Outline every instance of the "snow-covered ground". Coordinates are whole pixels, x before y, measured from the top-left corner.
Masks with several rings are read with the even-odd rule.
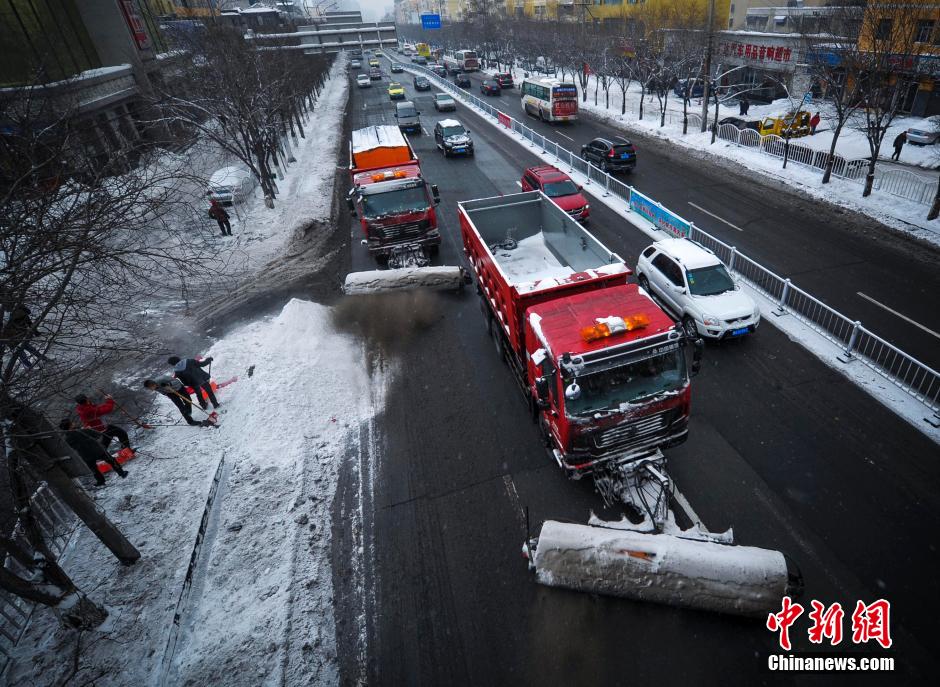
[[[609,108],[602,88],[598,89],[597,104],[593,104],[596,79],[592,76],[589,81],[587,102],[579,102],[580,108],[626,132],[634,131],[658,137],[685,148],[693,155],[719,157],[792,185],[817,198],[864,213],[892,227],[940,245],[940,223],[925,219],[930,207],[877,189],[869,198],[862,197],[863,186],[859,182],[834,178],[826,187],[821,184],[821,172],[792,162],[784,170],[781,159],[765,154],[757,149],[741,147],[719,139],[712,145],[710,132],[702,133],[693,129],[683,136],[681,120],[682,100],[670,92],[667,104],[667,123],[660,128],[659,105],[655,96],[647,96],[644,106],[644,120],[638,120],[640,90],[636,83],[630,84],[624,97],[616,84],[610,88]],[[856,127],[849,127],[840,135],[837,153],[850,160],[870,156],[865,135]],[[940,168],[940,145],[917,147],[909,144],[904,146],[901,156],[902,162],[930,169]],[[794,139],[794,144],[828,151],[832,136],[827,107],[818,103],[810,108],[811,112],[821,111],[822,122],[816,135]],[[921,118],[899,117],[890,127],[881,150],[881,159],[887,160],[893,152],[892,143],[896,135],[912,126],[933,130],[937,125]],[[747,119],[781,115],[791,108],[788,100],[779,100],[767,105],[751,104]],[[734,102],[720,107],[719,118],[739,115],[738,104]],[[913,170],[915,174],[933,184],[936,176],[925,170]],[[689,113],[701,113],[701,98],[690,102]],[[516,68],[513,72],[514,80],[520,84],[524,76],[523,70]],[[526,123],[520,109],[507,113]],[[625,99],[626,114],[620,114]],[[879,165],[898,166],[888,161]],[[708,116],[714,117],[713,105]]]
[[[220,427],[216,431],[177,424],[145,432],[134,438],[139,455],[127,466],[131,476],[122,481],[109,474],[107,487],[95,493],[96,500],[143,554],[131,568],[123,568],[86,528],[79,528],[62,561],[81,589],[108,607],[111,616],[99,630],[80,634],[62,629],[49,609],[38,607],[7,671],[8,685],[60,685],[78,665],[70,684],[121,685],[213,685],[336,684],[338,680],[332,600],[330,511],[339,467],[350,438],[377,411],[373,389],[379,377],[368,375],[359,341],[334,328],[330,308],[292,299],[279,314],[235,329],[202,354],[214,356],[213,377],[220,381],[237,375],[238,381],[220,390]],[[348,93],[345,57],[339,57],[307,123],[306,139],[292,149],[297,161],[289,166],[274,210],[265,207],[259,191],[232,213],[234,238],[224,238],[214,231],[194,230],[194,240],[224,242],[217,258],[237,280],[244,280],[284,252],[294,237],[330,217],[340,137],[322,135],[340,130]],[[138,388],[142,377],[163,374],[165,369],[118,372],[113,381]],[[142,302],[146,319],[164,323],[173,302]],[[177,410],[159,398],[153,424],[181,423]],[[215,152],[191,151],[194,163],[213,167],[228,164]],[[209,496],[208,527],[198,557],[193,552]],[[196,575],[186,582],[192,558]]]
[[[80,529],[63,561],[81,588],[108,606],[111,616],[100,630],[83,634],[78,684],[100,675],[95,685],[234,685],[333,684],[338,682],[330,559],[330,509],[339,466],[351,433],[376,412],[360,343],[334,329],[330,308],[292,299],[278,315],[237,329],[208,349],[217,378],[238,375],[238,381],[220,391],[220,425],[218,430],[180,426],[157,428],[139,439],[139,456],[127,466],[131,475],[97,492],[98,503],[143,553],[139,564],[124,569],[86,529]],[[69,672],[78,634],[60,629],[52,613],[40,608],[19,646],[8,676],[11,685],[53,685]],[[179,602],[208,494],[217,475],[219,482],[190,593]],[[168,402],[160,405],[171,421],[180,419]],[[178,610],[181,615],[177,637],[173,619]],[[167,647],[175,644],[172,661],[166,659]]]

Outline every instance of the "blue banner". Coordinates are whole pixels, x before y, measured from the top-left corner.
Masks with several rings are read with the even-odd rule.
[[[631,210],[641,215],[650,221],[656,228],[678,237],[689,237],[691,233],[691,227],[690,223],[664,208],[651,199],[632,189],[630,196],[630,206]]]
[[[422,14],[421,17],[422,28],[426,30],[431,29],[441,29],[441,18],[439,14]]]

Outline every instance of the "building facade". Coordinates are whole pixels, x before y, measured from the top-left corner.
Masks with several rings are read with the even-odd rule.
[[[81,128],[84,148],[88,156],[103,162],[113,149],[132,146],[156,133],[144,123],[153,118],[144,116],[145,102],[153,92],[154,84],[162,79],[160,71],[172,67],[174,57],[168,52],[156,19],[159,8],[141,0],[0,0],[0,42],[4,50],[4,59],[0,61],[0,88],[11,90],[32,87],[35,94],[53,99],[71,109],[88,125]]]

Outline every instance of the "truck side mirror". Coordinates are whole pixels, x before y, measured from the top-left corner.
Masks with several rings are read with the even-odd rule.
[[[348,207],[350,212],[353,217],[357,216],[357,214],[354,196],[355,191],[351,189],[346,198]]]
[[[439,190],[437,185],[431,185],[431,190],[432,194],[435,204],[440,204],[440,195]]]
[[[548,400],[550,391],[549,380],[546,376],[540,376],[535,379],[535,385],[537,397],[537,401],[539,408],[544,409],[549,406]]]

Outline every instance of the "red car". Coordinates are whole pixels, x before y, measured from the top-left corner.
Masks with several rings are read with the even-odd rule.
[[[501,95],[501,89],[499,85],[496,81],[484,80],[480,86],[480,92],[485,95],[493,95],[497,96]]]
[[[512,75],[509,73],[497,73],[493,77],[497,84],[503,89],[510,89],[514,88],[514,83]]]
[[[540,190],[573,218],[583,223],[587,221],[590,213],[589,203],[581,192],[581,187],[575,184],[568,175],[551,165],[541,165],[528,168],[524,171],[521,181],[522,191]]]

